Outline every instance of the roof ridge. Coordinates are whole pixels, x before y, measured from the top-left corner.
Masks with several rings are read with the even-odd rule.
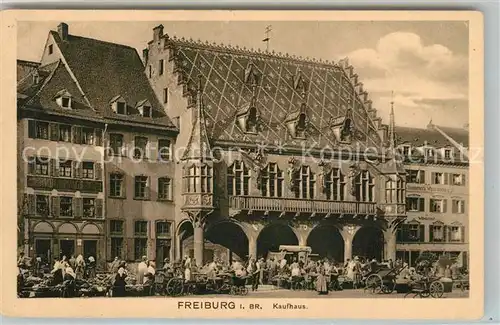
[[[57,62],[57,64],[55,67],[45,79],[40,87],[25,103],[26,104],[31,104],[33,99],[41,93],[41,92],[49,82],[55,74],[55,73],[60,66],[60,63],[63,62],[59,59]]]
[[[84,39],[89,40],[100,43],[104,44],[111,45],[122,48],[127,48],[133,50],[137,52],[137,50],[133,47],[126,45],[112,42],[106,41],[101,40],[93,38],[81,36],[78,35],[68,34],[68,37]],[[59,35],[57,31],[52,30],[49,32]]]

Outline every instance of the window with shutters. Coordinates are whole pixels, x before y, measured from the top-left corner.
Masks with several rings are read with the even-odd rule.
[[[424,184],[425,182],[425,171],[421,170],[407,170],[407,183],[411,183]]]
[[[269,163],[266,168],[262,170],[261,175],[261,190],[262,196],[269,197],[283,197],[283,187],[284,177],[283,172],[276,163]]]
[[[29,166],[29,168],[28,172],[31,174],[41,175],[48,176],[49,174],[49,166],[50,158],[40,157],[36,157],[34,158],[30,158],[28,162]]]
[[[172,184],[171,179],[166,177],[163,177],[158,179],[158,199],[161,200],[172,200],[171,189]]]
[[[93,198],[83,198],[83,217],[88,218],[93,218],[96,216],[95,213],[95,199]]]
[[[147,158],[147,149],[148,139],[149,138],[145,137],[136,136],[134,139],[134,158]]]
[[[59,141],[67,142],[71,142],[72,137],[71,136],[72,132],[71,134],[72,126],[70,125],[60,124],[59,127]]]
[[[111,174],[110,175],[110,196],[113,197],[124,197],[124,175],[122,174],[113,173]]]
[[[159,139],[158,142],[158,156],[160,161],[169,161],[171,158],[171,141],[168,139]]]
[[[81,135],[81,143],[84,144],[88,145],[92,145],[96,144],[95,142],[94,131],[96,131],[92,128],[82,128]]]
[[[413,240],[418,241],[420,238],[420,228],[418,224],[409,224],[408,227],[408,238],[411,240]]]
[[[44,122],[36,121],[35,126],[36,124],[35,130],[36,128],[36,138],[40,139],[44,139],[48,140],[49,138],[49,124],[48,122]]]
[[[340,201],[344,201],[345,181],[344,176],[339,168],[333,168],[330,172],[324,175],[325,189],[325,193],[328,200]]]
[[[135,191],[134,198],[137,199],[147,199],[149,196],[148,189],[149,185],[148,182],[149,178],[146,176],[135,176]]]
[[[407,197],[409,198],[406,198],[407,211],[410,212],[417,212],[417,211],[421,212],[425,211],[425,209],[424,205],[425,199],[423,198],[411,197]]]
[[[463,214],[465,213],[465,201],[463,200],[452,200],[452,213]]]
[[[400,225],[397,230],[397,241],[402,242],[424,242],[425,238],[425,226],[420,224],[415,221],[410,222],[412,223],[404,224]]]
[[[155,233],[156,231],[156,237],[166,237],[170,236],[170,223],[165,221],[157,221],[156,224]]]
[[[446,213],[446,200],[442,199],[430,199],[430,212],[439,213]]]
[[[455,242],[460,242],[463,240],[462,235],[462,227],[458,226],[451,226],[450,229],[450,241]]]
[[[433,172],[435,173],[432,173],[432,184],[445,184],[445,177],[444,173],[437,172]]]
[[[374,202],[375,199],[374,194],[374,185],[375,187],[374,179],[368,171],[361,171],[356,178],[356,200],[364,202]]]
[[[82,178],[90,179],[94,179],[94,163],[92,162],[82,162]]]
[[[242,196],[249,195],[250,187],[250,177],[251,177],[249,168],[241,161],[235,161],[227,170],[227,185],[228,195],[233,196]]]
[[[48,216],[49,214],[49,196],[47,195],[36,195],[36,214],[40,216]]]
[[[71,160],[60,160],[59,163],[59,170],[58,168],[59,177],[72,177],[73,163],[73,161]]]
[[[148,232],[147,230],[148,226],[148,222],[146,221],[135,221],[134,228],[134,245],[135,259],[139,259],[143,256],[147,256],[147,238]]]
[[[123,151],[123,135],[121,134],[110,134],[110,143],[111,155],[122,155]]]
[[[430,225],[431,229],[431,242],[443,242],[445,238],[444,233],[445,235],[445,228],[443,225],[439,224],[435,225]]]
[[[294,193],[296,198],[309,199],[313,199],[315,196],[315,175],[311,170],[309,166],[301,166],[299,171],[296,175],[296,180],[294,188]]]
[[[465,184],[465,175],[463,174],[452,174],[452,184],[458,186],[464,186]]]
[[[120,259],[124,258],[123,257],[123,238],[119,237],[112,237],[111,240],[111,256],[112,258],[117,257]]]
[[[60,216],[63,217],[72,217],[73,215],[72,207],[73,205],[73,199],[72,197],[68,197],[62,196],[58,199],[60,199],[59,203],[60,205]]]

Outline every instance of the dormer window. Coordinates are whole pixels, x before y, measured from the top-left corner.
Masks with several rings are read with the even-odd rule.
[[[259,130],[259,125],[260,115],[258,110],[255,106],[256,100],[256,89],[257,85],[254,79],[254,83],[252,85],[252,97],[250,101],[246,103],[238,110],[237,115],[237,122],[239,126],[244,132],[249,133],[256,134]]]
[[[143,100],[139,102],[138,102],[136,106],[136,107],[138,110],[140,115],[144,117],[152,117],[152,110],[151,105],[148,100]]]
[[[126,115],[128,114],[127,109],[127,104],[125,100],[120,96],[115,96],[111,101],[111,106],[114,113],[121,115]]]
[[[450,149],[444,149],[444,158],[446,159],[450,159],[452,155],[452,150]]]
[[[304,114],[300,114],[299,119],[296,126],[296,137],[299,138],[305,138],[306,124],[306,115]]]
[[[71,109],[72,107],[72,95],[65,89],[63,89],[56,94],[55,99],[57,104],[62,108],[67,109]]]
[[[402,146],[402,152],[404,156],[410,156],[411,148],[411,147],[407,145],[403,145],[405,146]]]
[[[36,70],[33,74],[33,84],[35,84],[35,85],[39,83],[40,81],[40,77],[37,71]]]
[[[433,157],[434,155],[434,149],[430,148],[426,148],[426,149],[425,153],[426,157]]]
[[[255,107],[251,107],[249,112],[246,125],[246,132],[256,133],[257,131],[257,111]]]
[[[300,110],[296,112],[291,114],[290,116],[286,121],[287,128],[291,135],[295,138],[303,139],[306,137],[306,133],[308,121],[308,118],[306,112],[306,105],[302,103]]]

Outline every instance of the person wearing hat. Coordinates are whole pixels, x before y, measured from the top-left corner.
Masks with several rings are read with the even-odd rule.
[[[142,256],[141,262],[138,265],[136,277],[137,284],[143,284],[144,282],[144,277],[147,272],[148,269],[147,258],[146,256]]]

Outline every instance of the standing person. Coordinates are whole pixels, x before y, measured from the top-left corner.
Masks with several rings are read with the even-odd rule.
[[[75,261],[76,279],[80,280],[84,278],[85,272],[85,266],[86,266],[84,258],[80,253],[76,259]]]
[[[264,259],[261,257],[258,262],[260,271],[259,276],[259,284],[261,285],[265,284],[263,282],[264,275],[265,265]]]
[[[144,277],[147,272],[148,266],[147,262],[147,258],[146,256],[142,256],[142,260],[139,264],[137,270],[136,278],[137,284],[143,284],[144,282]]]
[[[71,267],[72,268],[74,269],[76,265],[76,260],[74,256],[75,255],[71,255],[69,260],[68,262]]]
[[[317,277],[316,284],[316,291],[317,291],[319,295],[328,294],[328,288],[327,281],[325,273],[325,269],[323,265],[320,264],[319,267],[319,273]]]
[[[156,272],[155,268],[155,264],[154,261],[150,261],[149,260],[148,265],[145,275],[144,279],[144,283],[146,283],[148,277],[155,279],[154,278]]]
[[[121,262],[118,257],[115,257],[112,263],[111,263],[109,268],[111,273],[116,274],[118,270],[120,265],[121,265]]]
[[[63,292],[63,297],[74,297],[76,294],[76,285],[75,281],[76,275],[74,271],[68,262],[65,272],[63,280],[64,287]]]
[[[62,283],[63,281],[63,266],[61,261],[60,261],[56,258],[54,258],[54,263],[53,268],[51,272],[53,274],[52,285],[54,286]]]
[[[122,261],[119,266],[116,274],[114,278],[114,281],[112,293],[112,297],[124,297],[125,295],[125,290],[126,284],[125,280],[127,276],[127,272],[125,268],[127,264],[123,261]]]
[[[93,279],[94,277],[95,279],[96,271],[96,262],[94,257],[93,256],[89,256],[88,261],[88,268],[89,278]]]

